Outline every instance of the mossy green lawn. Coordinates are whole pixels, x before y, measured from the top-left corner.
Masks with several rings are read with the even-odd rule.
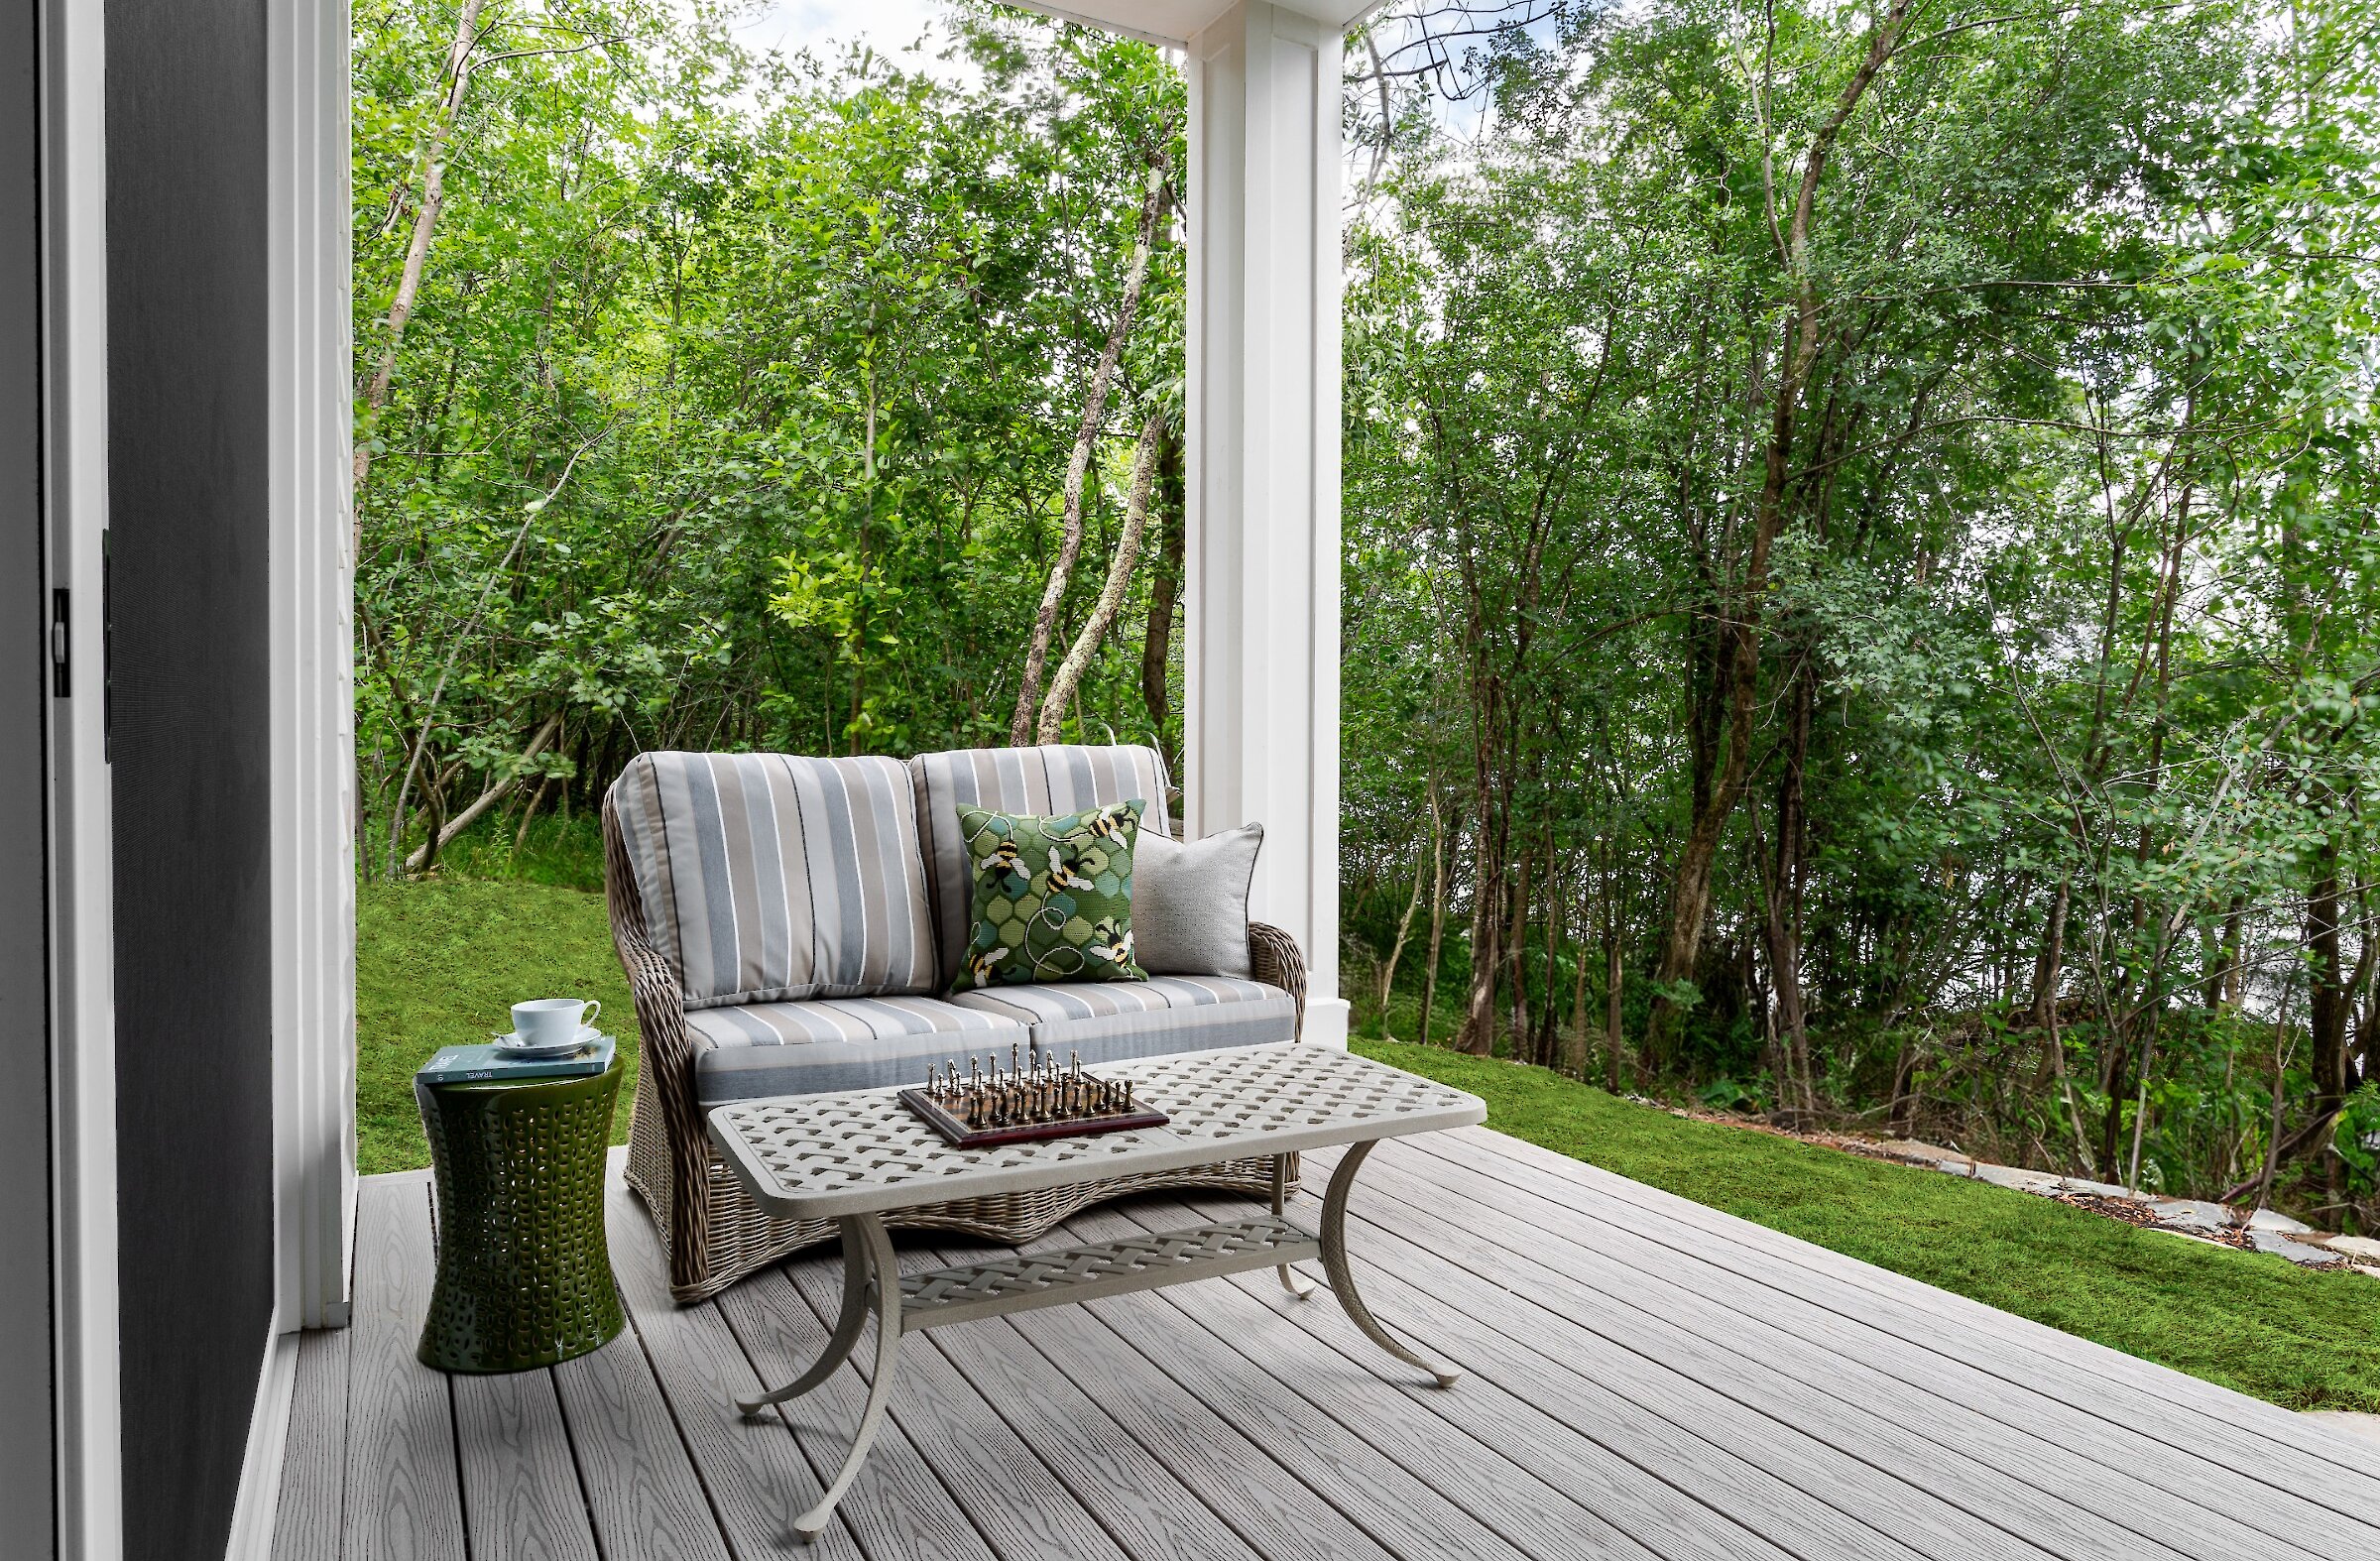
[[[2304,1271],[2278,1257],[2230,1251],[2138,1230],[2032,1195],[1802,1143],[1778,1136],[1686,1119],[1622,1100],[1549,1071],[1431,1047],[1358,1040],[1363,1053],[1478,1094],[1488,1103],[1491,1128],[1870,1263],[2289,1407],[2380,1411],[2380,1283],[2365,1274]]]
[[[366,1174],[426,1166],[427,1150],[412,1091],[412,1074],[443,1045],[479,1043],[508,1026],[511,1004],[533,997],[567,996],[597,999],[603,1006],[598,1026],[617,1038],[627,1067],[613,1126],[614,1142],[626,1142],[640,1034],[625,978],[612,944],[602,896],[536,883],[439,878],[420,883],[365,888],[358,903],[358,1165]]]
[[[1482,1095],[1498,1130],[1871,1263],[2290,1407],[2380,1410],[2380,1281],[2352,1273],[2306,1273],[2278,1258],[2224,1251],[2134,1230],[2040,1198],[1640,1107],[1547,1071],[1444,1050],[1358,1040],[1358,1050]],[[619,1037],[633,1076],[639,1031],[599,895],[544,884],[446,879],[364,890],[359,905],[359,1167],[367,1173],[424,1166],[427,1154],[411,1093],[411,1073],[441,1045],[477,1041],[505,1023],[510,1004],[527,996],[569,995],[601,999],[604,1027]],[[626,1139],[629,1093],[624,1088],[613,1139]]]

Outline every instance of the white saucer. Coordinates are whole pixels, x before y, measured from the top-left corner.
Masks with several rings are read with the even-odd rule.
[[[549,1058],[567,1055],[587,1047],[600,1038],[600,1032],[591,1026],[582,1026],[575,1037],[564,1042],[539,1045],[523,1040],[516,1032],[495,1032],[496,1045],[505,1053],[524,1058]]]

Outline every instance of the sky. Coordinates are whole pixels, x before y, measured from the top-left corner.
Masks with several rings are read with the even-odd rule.
[[[788,54],[807,47],[822,59],[830,58],[844,45],[864,38],[888,54],[897,53],[918,39],[944,11],[938,0],[775,0],[735,30],[740,43],[755,50],[779,49]],[[903,61],[910,67],[940,74],[928,50]]]

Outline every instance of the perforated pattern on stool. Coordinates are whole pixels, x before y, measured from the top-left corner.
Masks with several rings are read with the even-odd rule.
[[[612,1116],[623,1068],[617,1061],[601,1077],[434,1087],[416,1082],[416,1094],[432,1153],[436,1194],[437,1271],[416,1356],[426,1365],[449,1371],[493,1373],[549,1365],[586,1353],[615,1337],[626,1325],[608,1260],[602,1188]]]

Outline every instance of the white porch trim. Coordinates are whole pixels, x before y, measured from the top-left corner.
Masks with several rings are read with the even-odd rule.
[[[1185,821],[1191,836],[1260,820],[1266,832],[1250,901],[1251,913],[1295,932],[1309,960],[1307,1038],[1344,1045],[1349,1012],[1338,990],[1340,459],[1340,28],[1280,5],[1243,0],[1188,40],[1189,173]]]
[[[299,1333],[276,1330],[268,1333],[226,1551],[226,1561],[270,1561],[295,1392]]]

